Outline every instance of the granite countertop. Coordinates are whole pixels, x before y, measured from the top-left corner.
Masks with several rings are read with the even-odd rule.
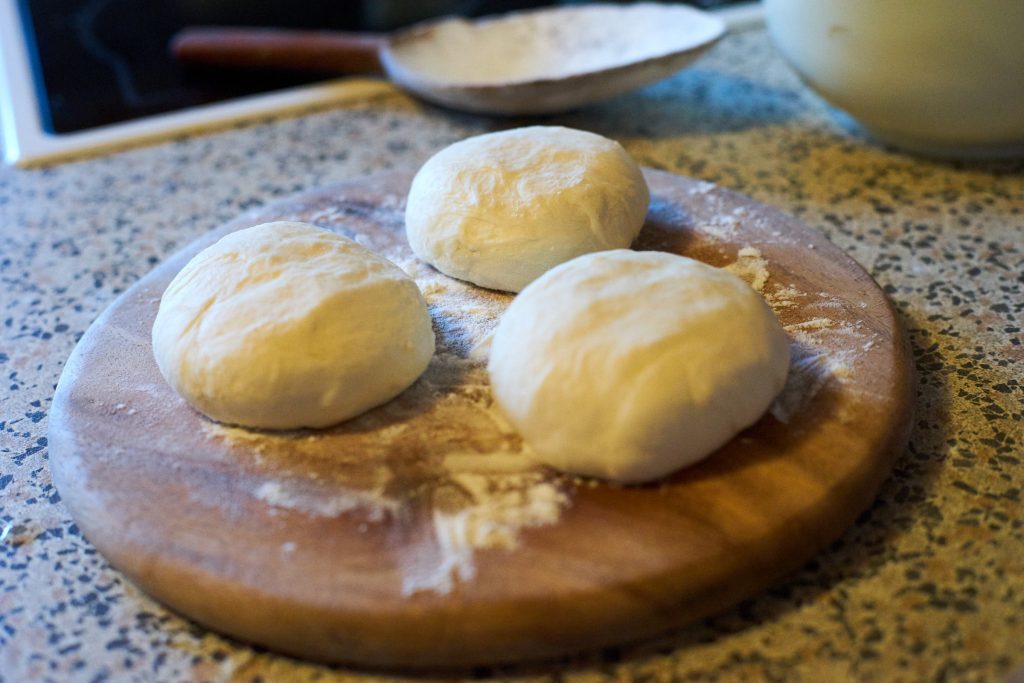
[[[775,588],[726,612],[651,643],[523,670],[476,673],[520,680],[804,680],[809,681],[1000,680],[1024,664],[1024,526],[1022,500],[1024,255],[1024,162],[952,163],[910,157],[867,140],[806,89],[774,54],[762,30],[732,35],[690,69],[642,91],[547,122],[579,127],[617,139],[643,164],[718,183],[789,212],[822,232],[864,266],[892,298],[907,327],[918,374],[916,414],[910,441],[873,505],[827,550]],[[48,412],[57,378],[77,339],[112,300],[164,257],[246,209],[304,189],[391,168],[415,167],[442,146],[469,135],[523,123],[455,114],[418,104],[395,91],[365,102],[38,170],[0,169],[0,504],[0,681],[313,681],[399,678],[393,674],[321,667],[247,647],[191,624],[153,602],[107,565],[74,524],[53,485],[47,462]]]

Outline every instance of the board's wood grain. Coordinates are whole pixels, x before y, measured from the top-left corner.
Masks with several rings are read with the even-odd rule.
[[[793,337],[794,352],[808,382],[819,376],[811,370],[833,363],[837,371],[792,394],[796,397],[701,463],[654,485],[631,487],[577,485],[548,474],[571,500],[557,523],[521,531],[517,548],[477,550],[474,577],[456,581],[451,591],[401,592],[411,556],[429,562],[438,551],[429,516],[445,482],[437,459],[450,451],[487,452],[490,436],[457,418],[407,397],[337,429],[313,434],[255,435],[220,431],[187,407],[162,380],[151,357],[149,332],[164,286],[194,253],[226,232],[274,219],[305,220],[359,237],[377,251],[399,255],[405,248],[401,208],[411,175],[391,173],[317,190],[250,212],[187,248],[145,277],[114,303],[87,332],[65,367],[50,416],[50,461],[60,493],[89,540],[137,585],[172,608],[216,630],[292,654],[326,661],[416,667],[472,665],[534,659],[650,636],[722,609],[776,581],[839,535],[868,504],[907,439],[913,376],[901,327],[889,303],[868,275],[817,232],[734,193],[666,173],[646,171],[653,197],[647,224],[636,246],[686,253],[719,266],[761,256],[770,276],[762,288]],[[366,509],[329,507],[338,488],[367,490],[386,467],[389,495],[400,503],[381,517]],[[313,507],[283,507],[254,492],[279,480],[299,487]],[[439,396],[480,390],[450,385]],[[499,303],[505,295],[485,293]]]

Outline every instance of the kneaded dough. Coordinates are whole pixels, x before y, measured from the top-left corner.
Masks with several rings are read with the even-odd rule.
[[[762,297],[737,276],[697,261],[668,253],[616,250],[582,256],[549,271],[521,292],[501,318],[494,335],[488,369],[497,403],[542,462],[562,471],[628,483],[648,481],[700,460],[758,419],[785,384],[789,363],[788,339],[779,322]]]
[[[407,203],[406,222],[408,241],[417,256],[447,275],[485,287],[516,292],[554,266],[585,253],[629,247],[643,226],[649,201],[649,190],[638,166],[617,142],[589,132],[565,128],[536,126],[477,136],[453,144],[427,160],[413,181]]]
[[[416,380],[426,368],[434,350],[434,333],[424,300],[416,285],[399,267],[348,238],[299,222],[272,222],[229,234],[194,257],[176,276],[163,295],[152,332],[153,352],[162,375],[195,409],[220,422],[269,429],[323,427],[345,420],[393,398]]]

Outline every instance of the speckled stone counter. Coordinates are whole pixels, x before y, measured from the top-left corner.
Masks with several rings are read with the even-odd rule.
[[[1024,310],[1024,162],[952,163],[913,158],[874,144],[802,86],[772,51],[762,30],[733,35],[692,68],[665,82],[571,115],[544,120],[616,137],[640,162],[727,186],[796,215],[828,236],[871,272],[897,305],[909,332],[920,382],[911,442],[873,505],[834,545],[774,589],[717,616],[656,641],[530,668],[474,673],[508,680],[879,681],[952,680],[999,681],[1024,664],[1024,585],[1022,323]],[[318,681],[402,678],[397,674],[320,667],[247,647],[196,627],[148,599],[106,564],[73,524],[52,483],[47,463],[47,415],[57,377],[75,342],[104,307],[161,259],[243,210],[293,192],[385,169],[416,166],[442,146],[468,135],[523,123],[455,114],[417,104],[397,92],[370,101],[40,170],[0,170],[0,681]]]

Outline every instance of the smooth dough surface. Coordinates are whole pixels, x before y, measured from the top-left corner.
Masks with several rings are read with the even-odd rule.
[[[702,459],[759,418],[784,386],[789,366],[789,344],[784,330],[762,297],[737,276],[691,259],[667,253],[615,250],[582,256],[551,270],[518,294],[496,327],[488,368],[496,401],[542,462],[562,471],[629,483],[653,480]]]
[[[152,331],[153,353],[163,377],[196,409],[218,422],[272,429],[327,426],[345,420],[393,398],[417,379],[427,366],[434,350],[434,334],[425,303],[415,283],[398,267],[350,239],[304,223],[274,222],[231,233],[195,256],[172,281],[164,293]]]
[[[629,247],[643,226],[649,201],[649,190],[638,166],[617,142],[589,132],[559,127],[534,126],[468,138],[443,149],[424,164],[413,181],[407,203],[406,222],[408,241],[417,256],[447,275],[485,287],[516,292],[554,266],[585,253]]]

